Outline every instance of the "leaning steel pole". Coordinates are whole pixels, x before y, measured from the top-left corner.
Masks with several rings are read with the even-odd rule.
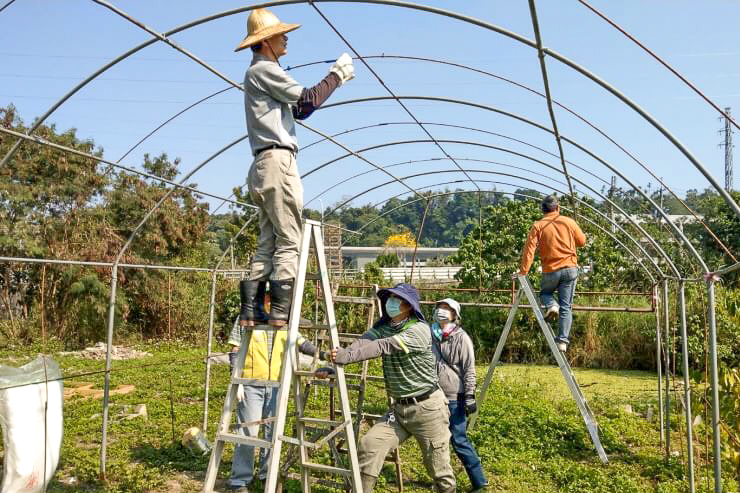
[[[205,386],[204,405],[202,430],[205,433],[207,427],[208,417],[209,395],[208,391],[209,387],[211,364],[211,355],[213,335],[215,304],[215,299],[218,265],[213,271],[210,298],[209,315],[209,325],[207,337],[207,347],[205,375]]]
[[[718,389],[719,385],[716,340],[715,295],[714,278],[707,279],[708,303],[709,339],[711,391],[712,413],[713,450],[715,493],[722,493],[721,465],[721,447],[720,426],[719,403],[719,394]]]
[[[659,401],[658,406],[659,414],[660,436],[660,444],[662,448],[665,437],[664,420],[663,394],[662,385],[662,364],[661,360],[662,356],[660,325],[660,302],[657,284],[653,286],[653,297],[655,304],[656,334],[656,362],[658,377],[658,393]]]
[[[663,345],[665,362],[665,425],[666,433],[665,437],[666,449],[666,458],[670,457],[671,410],[670,405],[670,355],[672,347],[670,337],[669,288],[667,279],[663,280],[663,293],[664,301],[663,305],[664,323],[664,328],[665,340]]]
[[[691,394],[689,370],[687,330],[686,316],[685,295],[685,281],[681,280],[678,285],[680,324],[681,332],[682,354],[682,361],[684,384],[684,391],[685,411],[687,430],[687,445],[688,465],[689,487],[689,493],[695,493],[694,464],[692,419],[691,402]]]
[[[106,359],[106,365],[103,404],[103,420],[100,457],[100,480],[106,480],[107,429],[109,410],[110,386],[110,374],[112,366],[112,360],[111,356],[113,337],[113,330],[115,318],[115,311],[117,284],[117,277],[118,265],[120,258],[116,258],[116,261],[112,268],[111,288],[109,300],[108,317]]]

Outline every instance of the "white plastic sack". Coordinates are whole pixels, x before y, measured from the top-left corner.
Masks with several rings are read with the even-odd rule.
[[[4,472],[1,493],[40,493],[45,491],[46,485],[55,472],[58,462],[63,430],[63,384],[59,367],[52,359],[46,358],[46,378],[53,381],[45,382],[44,358],[40,356],[35,360],[19,368],[0,365],[0,398],[0,423],[2,427],[4,446]],[[48,406],[45,413],[45,405],[48,401]],[[46,426],[43,424],[46,413]]]

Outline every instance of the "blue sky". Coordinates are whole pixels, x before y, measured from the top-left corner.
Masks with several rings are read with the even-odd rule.
[[[106,62],[151,37],[146,32],[92,1],[17,0],[0,13],[0,105],[15,104],[26,123],[32,121],[75,85]],[[670,130],[723,183],[724,177],[719,115],[680,81],[576,0],[539,1],[538,12],[544,45],[577,62],[622,91]],[[108,70],[74,96],[48,119],[60,129],[75,127],[80,137],[92,139],[104,149],[105,158],[115,161],[148,132],[188,104],[226,87],[226,83],[163,43],[156,43]],[[321,10],[362,55],[400,55],[432,58],[472,66],[542,91],[543,87],[536,51],[499,34],[460,21],[405,8],[357,3],[318,3]],[[740,117],[740,3],[725,1],[595,1],[591,3],[653,49],[722,107],[730,106]],[[437,140],[474,143],[443,142],[441,146],[477,179],[499,181],[499,191],[529,186],[526,177],[547,183],[543,190],[562,189],[562,177],[538,162],[513,153],[525,154],[559,168],[556,143],[550,134],[497,113],[459,104],[408,100],[406,104]],[[708,185],[681,154],[649,124],[601,88],[549,57],[547,63],[553,97],[591,121],[650,167],[679,193]],[[550,127],[545,99],[489,76],[440,64],[387,58],[368,61],[398,96],[433,96],[469,101],[510,112]],[[246,132],[241,93],[232,89],[194,108],[154,135],[121,162],[138,167],[144,152],[182,158],[181,170],[187,171]],[[336,139],[355,150],[397,141],[422,140],[428,138],[392,100],[336,106],[317,112],[306,123],[329,134],[380,123],[397,123],[345,134]],[[246,31],[246,13],[205,23],[172,38],[233,80],[241,83],[251,53],[232,51]],[[288,54],[280,60],[284,67],[334,58],[348,49],[309,5],[299,4],[273,8],[282,20],[304,24],[289,36]],[[450,172],[408,179],[409,186],[420,188],[464,177],[433,143],[393,144],[363,154],[380,167],[412,160],[432,160],[391,167],[397,177],[439,170]],[[347,158],[314,173],[304,179],[305,199],[312,208],[324,207],[388,180],[376,170],[326,192],[326,188],[372,167],[356,158]],[[163,32],[197,18],[246,5],[236,1],[149,1],[115,1],[116,5],[153,29]],[[424,2],[500,26],[534,40],[527,0],[491,1],[468,0],[464,2]],[[622,152],[581,121],[556,108],[560,133],[584,145],[644,187],[652,179]],[[218,157],[192,179],[204,190],[224,196],[243,183],[252,158],[245,142]],[[336,91],[329,102],[388,95],[369,71],[356,61],[356,78]],[[345,153],[326,141],[300,152],[298,162],[302,174]],[[565,158],[608,181],[611,173],[584,153],[565,144]],[[289,71],[299,82],[310,86],[325,76],[329,63]],[[406,190],[396,183],[362,196],[354,204],[377,203]],[[586,184],[600,191],[604,183],[573,167],[577,190],[586,192]],[[303,147],[319,139],[315,133],[299,128],[298,141]],[[480,172],[523,174],[525,179]],[[465,130],[436,124],[471,127],[479,130]],[[543,150],[511,140],[522,140]]]

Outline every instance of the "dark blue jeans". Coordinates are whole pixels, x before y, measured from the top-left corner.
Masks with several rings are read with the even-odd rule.
[[[456,454],[462,463],[469,477],[473,489],[481,488],[487,483],[481,463],[480,459],[473,445],[469,439],[466,432],[467,424],[464,402],[457,400],[450,400],[449,403],[450,416],[449,420],[450,424],[449,426],[451,434],[451,443]]]
[[[541,300],[546,310],[551,306],[556,304],[552,294],[557,290],[558,294],[559,314],[558,325],[559,329],[558,340],[567,343],[569,342],[569,336],[572,324],[572,304],[578,276],[578,267],[566,267],[550,273],[543,273],[542,277],[540,294]]]

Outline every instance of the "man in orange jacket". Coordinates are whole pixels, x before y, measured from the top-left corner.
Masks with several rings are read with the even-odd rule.
[[[540,295],[546,310],[546,318],[551,319],[559,315],[558,322],[559,334],[556,340],[561,351],[565,352],[569,343],[569,335],[572,323],[572,305],[578,273],[576,249],[586,244],[586,237],[576,222],[571,218],[560,215],[560,208],[557,197],[550,195],[545,198],[542,203],[543,218],[532,226],[522,253],[519,272],[515,275],[527,275],[533,261],[535,252],[539,248],[543,272]],[[558,302],[554,300],[553,293],[558,290]]]

